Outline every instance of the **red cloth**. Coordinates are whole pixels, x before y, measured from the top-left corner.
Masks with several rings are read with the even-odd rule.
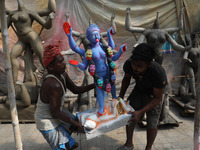
[[[58,55],[62,55],[60,52],[60,50],[58,46],[56,45],[50,45],[46,47],[45,48],[45,49],[43,53],[43,63],[46,68],[48,64]]]

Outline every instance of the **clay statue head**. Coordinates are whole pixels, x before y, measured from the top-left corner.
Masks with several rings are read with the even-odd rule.
[[[112,69],[116,69],[114,68],[116,67],[115,62],[112,61],[110,64],[110,66]]]
[[[103,80],[102,79],[98,79],[97,82],[98,89],[99,87],[101,89],[103,85]]]
[[[92,50],[90,49],[86,51],[85,56],[87,60],[93,59],[92,58]]]
[[[98,26],[94,24],[91,24],[88,28],[86,34],[87,39],[92,43],[98,43],[101,37],[100,32],[100,30]]]
[[[22,0],[17,0],[18,2],[18,10],[20,10],[21,11],[24,7]]]
[[[106,83],[106,91],[108,94],[111,90],[111,86],[109,82],[107,85]]]
[[[109,54],[112,58],[113,53],[112,49],[109,47],[107,48],[108,56]]]
[[[92,63],[89,67],[89,73],[93,76],[95,72],[95,65],[93,64]]]

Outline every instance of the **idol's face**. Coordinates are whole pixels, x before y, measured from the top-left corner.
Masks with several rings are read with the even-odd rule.
[[[131,64],[131,66],[133,70],[133,71],[136,75],[140,75],[143,76],[148,69],[150,67],[151,63],[148,63],[144,61],[140,60],[133,60]]]
[[[101,36],[99,32],[97,31],[93,31],[89,36],[89,41],[92,43],[98,43],[100,40]]]

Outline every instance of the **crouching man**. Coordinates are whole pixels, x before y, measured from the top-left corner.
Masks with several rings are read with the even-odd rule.
[[[72,131],[70,129],[74,128],[74,127],[78,129],[82,132],[84,132],[83,128],[80,122],[70,113],[65,113],[62,109],[64,102],[64,97],[66,93],[66,89],[68,89],[75,94],[83,93],[95,88],[95,84],[91,84],[87,86],[76,86],[65,71],[66,67],[66,63],[63,56],[60,52],[59,47],[54,45],[50,45],[45,48],[43,55],[43,63],[46,68],[48,73],[44,79],[41,87],[38,99],[35,115],[35,119],[37,128],[41,133],[49,144],[53,150],[71,150],[77,147],[78,145],[72,137],[70,136]],[[66,124],[64,123],[68,123],[70,128],[66,128]]]

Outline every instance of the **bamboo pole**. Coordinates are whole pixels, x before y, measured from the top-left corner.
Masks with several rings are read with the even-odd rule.
[[[195,113],[194,120],[194,150],[200,150],[200,80],[199,76],[200,72],[200,61],[199,59],[198,66],[198,77],[197,81],[196,94],[197,92],[196,99]]]
[[[4,58],[5,62],[4,67],[7,74],[7,81],[8,93],[8,97],[10,104],[10,110],[12,122],[13,128],[14,136],[16,147],[17,150],[22,150],[22,144],[20,132],[19,125],[18,115],[16,107],[15,92],[14,87],[12,74],[11,67],[9,51],[8,33],[7,27],[7,23],[5,5],[5,0],[0,0],[1,19],[1,30],[3,45]]]
[[[195,113],[194,122],[194,150],[199,150],[200,148],[200,77],[199,79],[200,71],[200,60],[199,58],[198,65],[198,74],[197,83],[196,94],[197,92],[196,99]],[[197,33],[196,35],[198,46],[199,48],[199,43],[200,39],[198,38]]]

